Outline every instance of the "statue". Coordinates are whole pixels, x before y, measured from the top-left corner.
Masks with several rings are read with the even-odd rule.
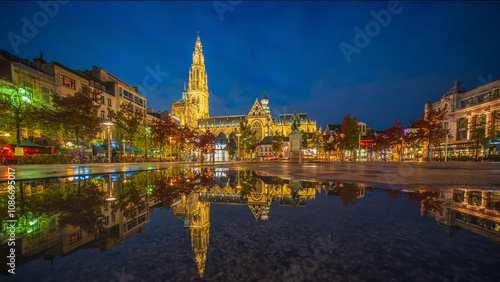
[[[300,116],[294,110],[294,113],[292,117],[292,124],[291,126],[292,132],[299,132],[300,130]]]

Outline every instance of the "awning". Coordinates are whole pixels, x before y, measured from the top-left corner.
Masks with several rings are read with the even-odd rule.
[[[34,147],[43,148],[46,147],[29,141],[23,140],[20,141],[20,146],[23,147]],[[17,142],[14,142],[9,145],[11,145],[15,147],[17,146]],[[4,140],[0,140],[0,142],[4,143],[8,143]]]

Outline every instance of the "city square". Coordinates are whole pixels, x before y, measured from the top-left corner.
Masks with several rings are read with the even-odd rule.
[[[497,2],[255,2],[217,0],[204,2],[72,2],[68,1],[4,2],[0,7],[11,13],[0,21],[5,30],[0,47],[0,204],[2,219],[2,281],[183,281],[190,280],[227,281],[498,281],[495,267],[500,261],[500,143],[500,80],[496,66],[499,56],[498,23],[490,21],[500,9]]]

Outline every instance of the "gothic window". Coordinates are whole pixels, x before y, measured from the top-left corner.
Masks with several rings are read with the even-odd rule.
[[[262,126],[260,122],[259,121],[255,121],[252,125],[253,128],[261,128]]]

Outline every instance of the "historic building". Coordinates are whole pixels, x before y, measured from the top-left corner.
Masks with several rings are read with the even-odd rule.
[[[207,81],[207,74],[205,68],[203,50],[199,35],[195,45],[195,50],[193,53],[193,62],[189,71],[189,76],[188,91],[184,85],[184,90],[182,94],[182,98],[178,101],[172,103],[172,114],[180,118],[182,126],[187,125],[192,128],[198,128],[198,119],[209,117],[209,110],[208,97],[209,97]]]
[[[428,216],[435,219],[439,223],[442,228],[448,232],[448,236],[451,238],[456,230],[463,229],[480,235],[489,239],[493,242],[500,244],[500,193],[495,191],[490,191],[467,189],[447,189],[439,192],[439,197],[435,197],[429,198],[421,203],[421,217]],[[433,209],[436,205],[439,209]]]
[[[208,129],[217,137],[221,132],[226,136],[233,132],[237,132],[241,122],[247,122],[256,132],[256,140],[259,141],[268,136],[272,136],[276,130],[280,130],[286,137],[291,131],[291,114],[280,115],[278,120],[272,118],[269,106],[269,101],[265,92],[260,102],[257,97],[248,113],[241,115],[210,117],[209,112],[207,77],[202,50],[202,44],[198,35],[193,54],[193,61],[189,74],[189,79],[188,88],[184,87],[181,100],[172,102],[172,114],[181,120],[181,125],[187,125],[193,128],[204,129]],[[300,129],[305,132],[317,132],[316,122],[311,120],[305,113],[299,114],[301,118],[301,124]]]
[[[468,90],[461,86],[462,83],[457,79],[454,86],[438,101],[434,103],[427,102],[425,105],[425,111],[444,109],[447,111],[446,119],[443,124],[444,128],[449,129],[451,136],[448,146],[448,154],[453,157],[468,156],[472,156],[476,149],[480,150],[481,148],[476,148],[474,143],[471,139],[471,124],[479,118],[484,118],[486,122],[488,130],[492,129],[497,136],[500,132],[500,79],[471,90]],[[487,153],[488,147],[481,150],[484,154],[498,154],[498,149],[495,141],[491,143],[493,150]],[[436,153],[443,148],[437,148]]]

